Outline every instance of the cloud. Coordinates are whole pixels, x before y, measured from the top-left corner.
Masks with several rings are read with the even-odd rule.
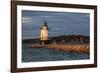
[[[51,30],[57,31],[61,29],[62,28],[51,28]]]
[[[42,17],[49,18],[53,16],[45,15],[43,16],[39,16]]]
[[[22,19],[22,23],[25,23],[33,21],[32,20],[32,18],[28,16],[23,16]]]

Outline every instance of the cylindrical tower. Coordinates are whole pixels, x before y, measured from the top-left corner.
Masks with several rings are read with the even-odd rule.
[[[42,43],[42,45],[46,44],[44,43],[47,42],[48,38],[48,29],[47,22],[43,22],[45,23],[41,26],[40,31],[40,39]]]

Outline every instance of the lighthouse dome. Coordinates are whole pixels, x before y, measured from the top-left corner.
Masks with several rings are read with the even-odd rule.
[[[44,25],[41,26],[41,29],[48,29],[48,27],[47,22],[44,22]]]

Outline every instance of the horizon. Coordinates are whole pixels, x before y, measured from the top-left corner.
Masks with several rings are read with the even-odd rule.
[[[91,37],[87,35],[60,35],[56,36],[51,36],[47,38],[56,37],[67,36],[80,36]],[[22,38],[22,40],[29,39],[40,39],[40,37],[35,37],[37,38]]]

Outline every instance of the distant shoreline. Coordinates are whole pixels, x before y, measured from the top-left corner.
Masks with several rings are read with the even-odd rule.
[[[48,44],[54,43],[54,42],[58,44],[61,44],[63,40],[63,44],[64,42],[65,44],[68,43],[89,43],[90,41],[90,37],[89,36],[81,35],[59,35],[61,36],[49,37],[48,36],[48,41],[47,39]],[[22,39],[22,42],[25,43],[34,43],[32,44],[36,43],[40,43],[41,42],[40,38],[36,38],[32,39]]]
[[[88,44],[87,45],[83,44],[84,45],[80,44],[69,44],[65,45],[61,44],[51,45],[53,44],[49,45],[51,44],[47,45],[33,45],[35,44],[29,46],[34,49],[35,48],[44,48],[53,49],[61,51],[75,52],[80,53],[89,54],[89,52],[90,48]]]

